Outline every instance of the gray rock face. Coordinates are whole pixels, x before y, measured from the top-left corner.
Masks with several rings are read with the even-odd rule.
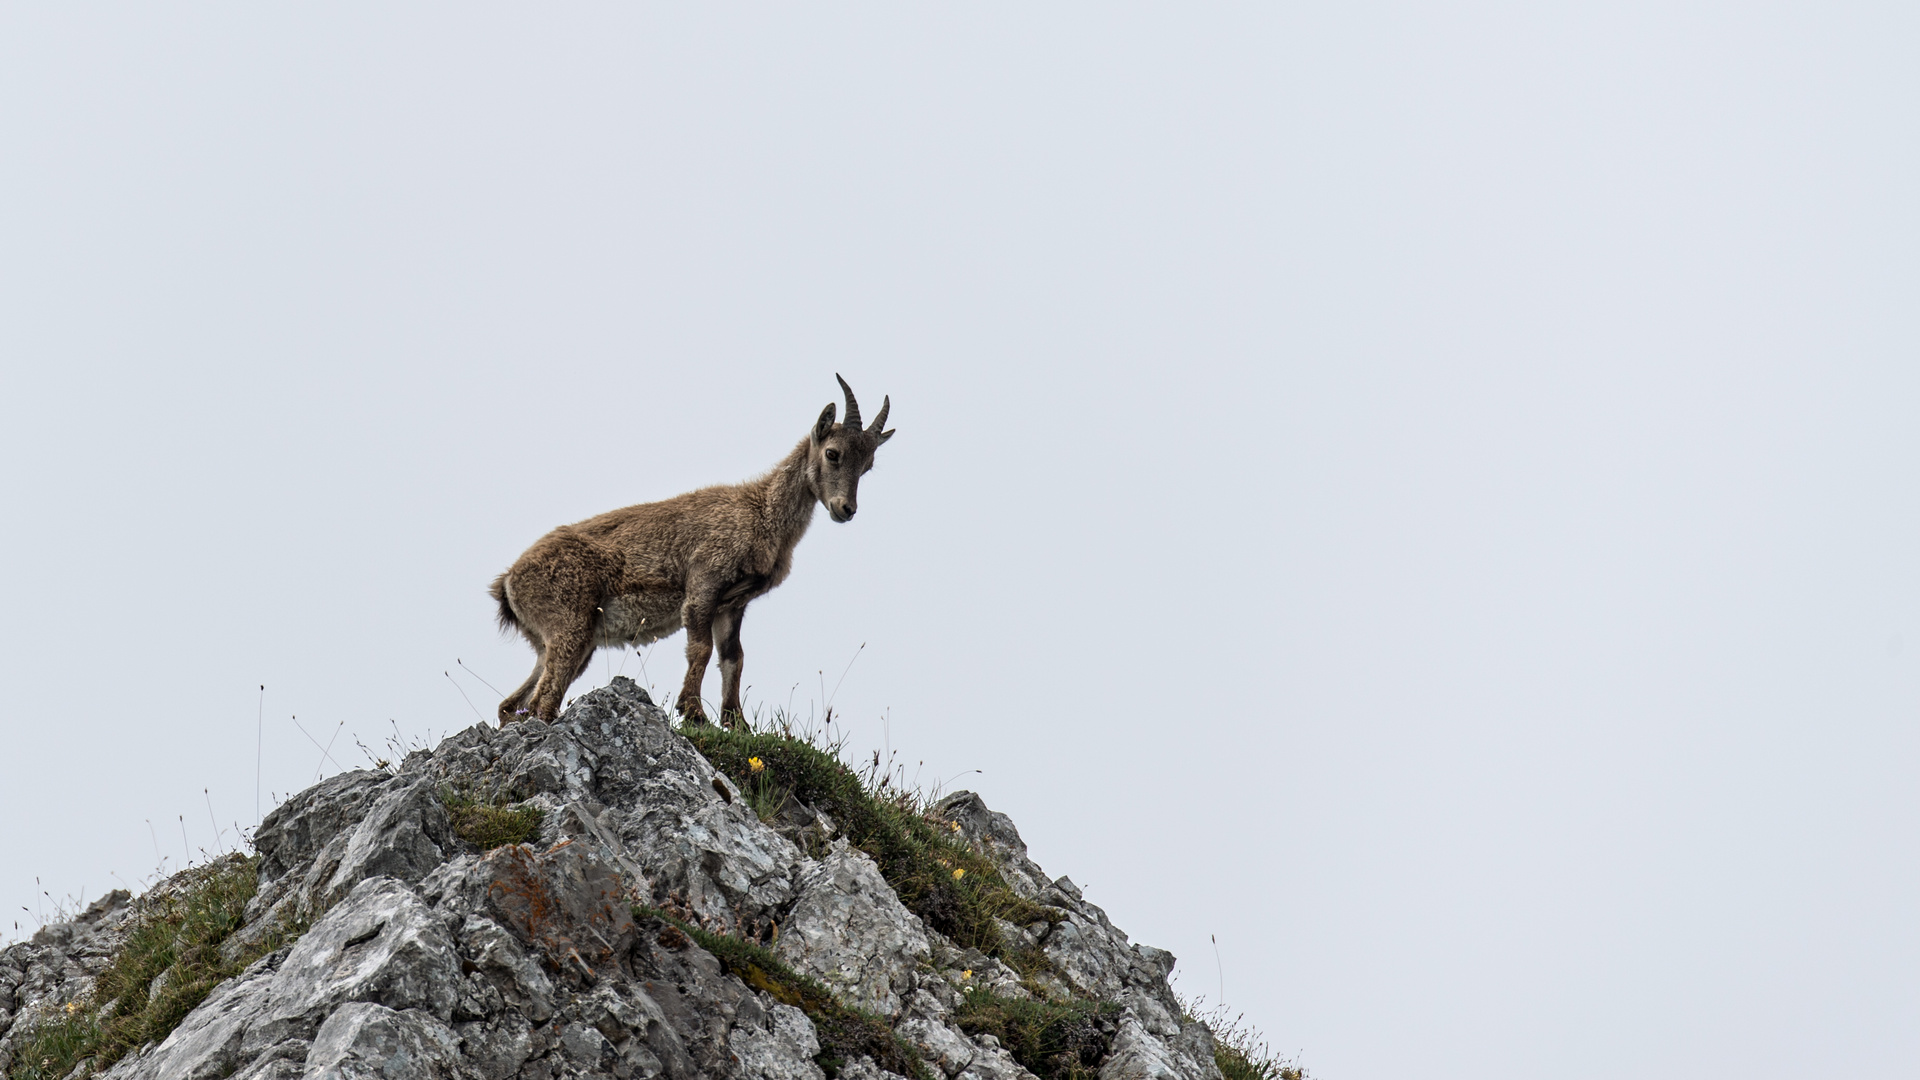
[[[772,944],[779,958],[890,1025],[945,1080],[1017,1080],[1032,1076],[990,1037],[971,1038],[954,1023],[963,987],[986,986],[1017,997],[1041,990],[1114,1000],[1124,1006],[1103,1078],[1216,1078],[1210,1032],[1182,1016],[1166,983],[1173,957],[1130,942],[1065,879],[1051,880],[1031,861],[1013,823],[964,791],[935,809],[999,864],[1017,892],[1058,909],[1060,921],[1001,927],[1010,939],[1041,947],[1055,970],[1029,981],[982,954],[957,948],[904,907],[869,856],[843,841],[816,843],[834,828],[824,817],[772,824],[808,838],[814,858],[762,821],[632,681],[621,679],[576,701],[555,725],[476,726],[391,768],[340,774],[294,797],[270,814],[256,835],[260,887],[228,949],[259,941],[291,919],[312,920],[300,938],[220,985],[163,1040],[126,1057],[102,1075],[117,1080],[537,1080],[584,1077],[826,1080],[825,1064],[847,1079],[893,1077],[868,1057],[830,1061],[807,1014],[731,974],[721,961],[665,922],[633,915],[636,902],[670,910],[710,931]],[[137,901],[114,892],[77,917],[0,952],[0,1073],[35,1024],[85,997],[140,913],[186,881],[178,877]],[[545,812],[536,842],[481,852],[456,835],[441,797],[443,790],[529,802]]]
[[[128,919],[137,909],[127,891],[116,890],[94,902],[74,921],[49,925],[37,932],[30,941],[18,943],[0,953],[0,1076],[10,1070],[26,1033],[37,1023],[90,993],[94,979],[104,970],[125,935]]]
[[[460,1040],[448,1026],[415,1010],[399,1011],[371,1002],[350,1002],[331,1013],[318,1031],[305,1058],[303,1075],[318,1080],[380,1080],[394,1075],[451,1080],[459,1075]]]
[[[451,937],[439,916],[404,884],[389,878],[368,878],[286,951],[260,960],[240,976],[220,986],[158,1046],[118,1062],[106,1075],[114,1077],[186,1080],[225,1076],[293,1043],[318,1049],[321,1029],[331,1030],[332,1047],[350,1047],[352,1040],[334,1021],[347,1005],[373,1005],[406,1018],[379,1030],[419,1032],[429,1027],[451,1039],[447,1024],[456,1001],[460,968]],[[312,1048],[302,1058],[314,1061]]]
[[[1217,1080],[1221,1075],[1213,1059],[1213,1036],[1202,1022],[1182,1019],[1182,1010],[1168,982],[1176,958],[1164,950],[1128,942],[1127,934],[1112,925],[1102,909],[1085,901],[1079,889],[1066,876],[1052,881],[1031,858],[1013,823],[1006,815],[991,811],[977,795],[960,790],[934,805],[932,814],[955,824],[979,849],[995,857],[1014,889],[1059,910],[1064,917],[1058,923],[1022,928],[1041,947],[1057,972],[1057,981],[1084,996],[1122,1004],[1120,1029],[1101,1071],[1102,1080],[1133,1080],[1150,1077]]]
[[[1213,1059],[1213,1040],[1210,1032],[1199,1022],[1189,1023],[1169,1040],[1156,1036],[1137,1017],[1130,1015],[1124,1018],[1108,1058],[1101,1066],[1100,1080],[1171,1080],[1199,1076],[1220,1076]]]
[[[785,962],[829,987],[848,1003],[891,1020],[902,1013],[904,996],[916,987],[915,971],[930,959],[931,945],[920,919],[903,906],[870,857],[840,839],[824,859],[810,862],[800,876],[798,894],[775,952]]]

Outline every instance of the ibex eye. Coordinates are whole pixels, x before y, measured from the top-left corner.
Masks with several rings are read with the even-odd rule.
[[[831,463],[837,464],[841,458],[841,454],[836,450],[828,449],[825,454],[826,459]]]

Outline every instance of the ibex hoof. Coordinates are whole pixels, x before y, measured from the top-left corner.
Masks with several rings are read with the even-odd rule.
[[[499,715],[500,726],[504,728],[510,724],[529,721],[539,721],[545,723],[551,723],[551,721],[538,717],[530,710],[522,708],[517,710],[510,714],[503,712]]]

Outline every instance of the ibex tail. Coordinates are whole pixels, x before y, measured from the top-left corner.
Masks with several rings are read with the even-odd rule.
[[[506,589],[506,574],[502,573],[494,580],[489,588],[489,594],[498,602],[497,622],[503,631],[518,630],[519,622],[508,600]]]

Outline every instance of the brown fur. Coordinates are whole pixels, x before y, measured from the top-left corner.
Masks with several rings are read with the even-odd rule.
[[[647,644],[686,627],[688,667],[677,710],[689,720],[705,721],[699,690],[716,644],[722,668],[721,720],[730,724],[740,721],[741,625],[747,603],[782,583],[790,571],[793,550],[808,527],[816,504],[824,504],[835,521],[849,521],[856,513],[858,479],[871,468],[875,450],[894,433],[883,429],[891,401],[885,401],[872,427],[861,429],[857,400],[842,379],[847,405],[845,423],[835,423],[835,405],[827,405],[806,437],[771,472],[742,484],[708,487],[661,501],[627,507],[553,530],[529,549],[491,585],[501,627],[519,630],[533,646],[537,659],[532,675],[498,706],[503,726],[528,714],[549,722],[557,717],[566,689],[584,671],[598,645]]]

